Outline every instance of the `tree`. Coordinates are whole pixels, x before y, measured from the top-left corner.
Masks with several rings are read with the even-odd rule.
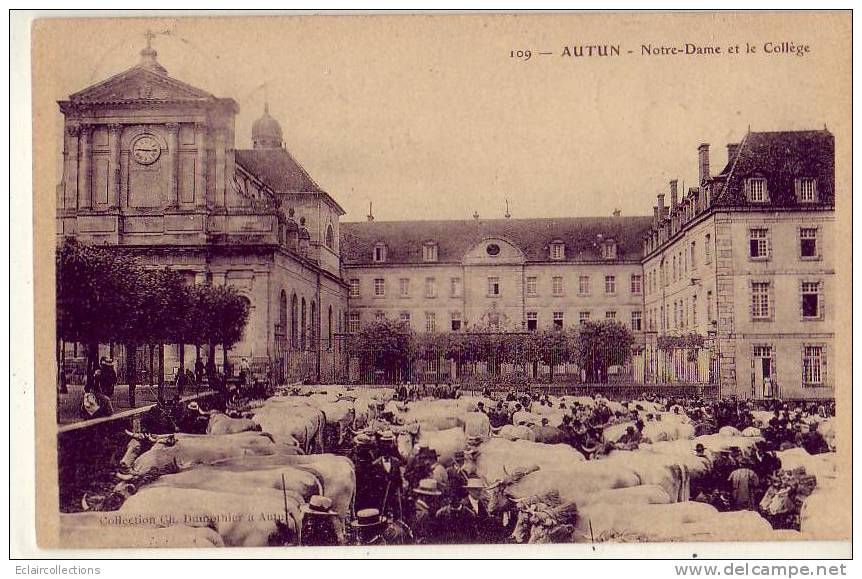
[[[614,320],[605,320],[597,322],[585,322],[579,329],[574,340],[573,354],[575,362],[585,371],[587,382],[606,382],[608,367],[612,365],[622,365],[629,359],[634,338],[630,330],[622,324]]]
[[[233,286],[220,286],[206,285],[202,291],[206,292],[202,300],[203,305],[201,310],[204,315],[204,330],[203,337],[206,337],[211,345],[222,344],[224,358],[223,362],[225,375],[229,373],[228,351],[238,342],[242,340],[243,335],[250,311],[248,302]]]
[[[416,352],[416,339],[413,333],[405,323],[386,320],[364,326],[359,333],[352,334],[347,343],[349,354],[358,358],[363,369],[374,371],[383,371],[387,381],[392,381],[396,378],[398,370],[405,367],[414,356]]]
[[[98,364],[98,344],[114,341],[132,325],[135,314],[137,289],[141,270],[136,260],[122,251],[82,244],[71,238],[67,238],[56,253],[57,336],[59,340],[85,343],[87,359],[87,382],[91,381]],[[63,360],[58,360],[62,372]]]

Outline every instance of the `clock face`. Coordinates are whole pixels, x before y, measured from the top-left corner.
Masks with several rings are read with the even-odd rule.
[[[145,135],[137,139],[134,143],[132,149],[132,155],[137,163],[147,165],[154,163],[160,156],[161,148],[157,140],[150,136]]]

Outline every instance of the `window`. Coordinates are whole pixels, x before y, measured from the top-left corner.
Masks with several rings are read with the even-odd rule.
[[[535,331],[538,326],[538,319],[537,312],[527,312],[526,317],[526,329],[529,331]]]
[[[436,281],[434,277],[425,277],[425,297],[432,298],[436,297]]]
[[[387,319],[386,318],[385,312],[381,311],[377,311],[375,314],[375,321],[379,323],[379,322],[383,322]]]
[[[697,312],[697,295],[693,295],[691,303],[691,323],[693,327],[697,327],[697,321],[698,317]]]
[[[460,297],[462,293],[462,286],[460,277],[454,277],[450,279],[450,293],[452,297]]]
[[[696,251],[696,245],[695,241],[690,241],[690,257],[689,261],[691,265],[692,270],[697,270]]]
[[[602,257],[605,259],[615,259],[617,256],[617,247],[615,241],[608,241],[602,244]]]
[[[554,296],[562,296],[564,293],[564,285],[562,276],[554,276],[552,279],[552,292]]]
[[[605,276],[605,294],[616,294],[616,287],[615,276]]]
[[[356,333],[360,331],[360,312],[354,311],[350,311],[348,317],[348,333]]]
[[[526,277],[525,284],[525,291],[526,295],[531,296],[537,296],[537,277],[530,276],[532,277]]]
[[[712,256],[711,243],[711,234],[706,234],[704,238],[704,264],[710,264]]]
[[[430,242],[423,245],[423,261],[428,262],[436,262],[438,257],[438,247],[436,243]]]
[[[803,258],[818,258],[817,243],[817,228],[800,228],[800,256]]]
[[[493,243],[486,246],[486,253],[490,256],[495,257],[500,254],[500,245]]]
[[[387,248],[386,248],[385,244],[379,243],[375,245],[373,252],[373,261],[378,263],[386,261]]]
[[[631,293],[634,294],[642,294],[642,276],[639,274],[632,274],[630,279]]]
[[[751,178],[747,180],[748,196],[749,202],[760,203],[768,202],[768,197],[766,180],[762,178]]]
[[[385,297],[385,278],[374,278],[374,297]]]
[[[642,331],[642,311],[636,310],[631,312],[631,326],[633,331]]]
[[[673,307],[673,328],[678,329],[680,324],[678,302],[674,300]]]
[[[749,239],[750,249],[749,256],[753,259],[764,259],[768,258],[769,252],[768,230],[765,228],[755,228],[749,230]]]
[[[802,317],[808,319],[817,319],[821,318],[820,296],[820,282],[801,282],[801,299]]]
[[[550,258],[553,260],[560,260],[564,259],[565,251],[565,246],[563,243],[555,242],[550,245]]]
[[[399,278],[399,295],[402,297],[409,297],[410,289],[410,278]]]
[[[426,320],[425,328],[427,332],[436,332],[436,314],[433,312],[426,312],[425,316]]]
[[[606,311],[606,316],[605,314],[606,319],[611,320],[615,320],[616,318],[617,312],[612,310],[608,311]]]
[[[360,297],[360,280],[356,278],[349,279],[349,297]]]
[[[803,385],[808,386],[820,386],[824,384],[825,370],[825,365],[824,346],[820,345],[803,345],[802,366],[802,377]]]
[[[553,326],[558,329],[562,329],[564,326],[564,312],[553,312]]]
[[[591,315],[589,311],[583,311],[579,312],[579,323],[582,325],[589,321],[590,321]]]
[[[328,248],[334,249],[334,231],[332,225],[328,223],[325,236],[325,243]]]
[[[451,331],[460,331],[462,326],[461,313],[456,311],[450,313],[451,327]]]
[[[492,296],[500,296],[500,282],[499,277],[488,277],[488,294]]]
[[[707,311],[707,323],[711,323],[713,318],[712,309],[712,290],[707,291],[706,303]]]
[[[675,282],[677,279],[677,258],[675,254],[672,259],[672,280]]]
[[[816,180],[812,178],[801,178],[796,181],[797,195],[798,200],[803,203],[813,203],[817,201],[817,195]]]
[[[410,312],[400,312],[399,319],[400,321],[409,325],[411,320],[411,316]]]
[[[769,282],[752,282],[751,286],[752,296],[752,319],[768,319],[770,316],[769,289]]]
[[[591,291],[590,284],[590,277],[585,275],[581,275],[583,276],[579,276],[579,282],[578,291],[579,295],[584,296],[589,295]]]

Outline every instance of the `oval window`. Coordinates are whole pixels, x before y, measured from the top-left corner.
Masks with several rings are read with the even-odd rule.
[[[486,251],[488,255],[492,256],[496,256],[500,253],[500,249],[499,245],[495,244],[492,243],[487,246]]]

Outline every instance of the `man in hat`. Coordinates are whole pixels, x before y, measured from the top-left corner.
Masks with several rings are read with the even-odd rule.
[[[465,506],[466,491],[464,487],[460,492],[450,493],[449,503],[438,511],[436,515],[441,532],[440,537],[443,544],[468,544],[475,543],[478,537],[477,522],[476,515]]]
[[[351,457],[354,464],[356,476],[356,510],[377,506],[377,493],[376,482],[373,478],[373,471],[372,464],[375,458],[373,453],[375,445],[374,439],[367,433],[361,432],[353,438],[354,446]]]
[[[384,532],[387,526],[387,518],[380,514],[380,510],[373,508],[370,508],[357,511],[356,518],[350,525],[356,533],[356,539],[357,545],[366,546],[379,546],[388,544],[384,536]]]
[[[338,513],[332,509],[332,500],[327,497],[319,495],[314,495],[309,499],[308,504],[299,507],[302,514],[302,524],[300,536],[300,546],[336,546],[340,544],[335,527]]]
[[[403,516],[402,507],[402,493],[403,481],[401,471],[401,462],[398,456],[395,436],[392,431],[382,431],[378,437],[378,450],[379,456],[372,462],[370,477],[372,482],[378,489],[378,500],[374,502],[379,508],[381,512],[399,520]]]
[[[436,515],[441,506],[441,498],[443,494],[435,479],[427,478],[420,480],[418,486],[412,489],[414,497],[414,513],[412,529],[416,544],[432,544],[439,541],[440,531]]]
[[[453,465],[447,469],[447,474],[448,488],[450,496],[465,496],[466,492],[465,488],[469,478],[468,474],[465,470],[465,455],[463,450],[458,450],[454,452]]]
[[[115,387],[117,383],[117,375],[113,365],[113,361],[111,358],[103,357],[100,362],[99,375],[99,383],[100,393],[108,398],[112,398],[114,393]]]

